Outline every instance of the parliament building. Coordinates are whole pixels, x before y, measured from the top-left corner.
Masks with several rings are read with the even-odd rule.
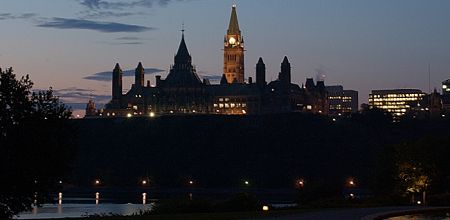
[[[174,62],[165,80],[156,75],[156,84],[152,87],[149,80],[145,84],[143,64],[139,63],[135,71],[135,82],[129,91],[123,94],[122,81],[123,74],[120,65],[117,63],[112,73],[112,99],[98,115],[104,117],[120,117],[145,116],[176,114],[223,114],[228,115],[261,114],[299,112],[309,112],[323,114],[328,114],[328,102],[326,89],[323,81],[314,82],[313,79],[307,79],[304,85],[300,86],[291,82],[291,66],[287,56],[282,60],[281,67],[277,80],[267,83],[266,78],[266,67],[261,57],[256,64],[256,78],[254,82],[251,76],[246,80],[244,65],[244,40],[239,27],[235,5],[233,6],[229,25],[224,41],[224,54],[223,73],[220,84],[212,84],[206,79],[200,79],[192,63],[192,59],[186,44],[183,32],[178,50],[174,58]]]

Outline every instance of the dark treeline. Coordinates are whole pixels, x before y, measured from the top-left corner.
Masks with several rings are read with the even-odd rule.
[[[391,173],[385,171],[392,162],[387,164],[385,154],[389,151],[387,147],[420,140],[427,137],[448,136],[450,129],[449,121],[407,121],[400,123],[392,123],[382,117],[362,115],[348,119],[339,119],[334,122],[331,118],[306,114],[283,114],[259,116],[165,116],[153,118],[131,118],[74,120],[79,133],[79,152],[74,167],[72,175],[79,185],[90,185],[95,178],[101,178],[104,184],[110,186],[135,186],[141,177],[149,176],[152,186],[182,186],[190,179],[194,179],[200,187],[240,187],[244,179],[250,181],[252,187],[294,187],[296,178],[303,177],[307,183],[323,189],[339,192],[348,177],[356,178],[360,187],[372,189],[384,185],[379,183],[380,178],[392,179]]]

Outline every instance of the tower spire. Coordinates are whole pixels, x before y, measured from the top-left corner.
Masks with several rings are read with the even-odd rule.
[[[236,9],[236,5],[233,5],[228,29],[227,34],[230,35],[240,35],[241,33],[238,22],[237,14]]]
[[[175,56],[175,63],[191,63],[191,57],[187,48],[184,37],[184,23],[183,25],[182,34],[182,38],[176,55]]]

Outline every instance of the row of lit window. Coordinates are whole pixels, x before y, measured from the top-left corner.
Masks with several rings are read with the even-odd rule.
[[[424,94],[420,94],[414,93],[412,94],[392,94],[380,95],[376,95],[370,94],[371,97],[376,98],[384,98],[386,97],[391,98],[408,97],[419,97],[424,96]]]
[[[379,101],[379,102],[386,101],[416,101],[420,99],[413,97],[409,98],[379,98],[371,99],[376,102]]]
[[[370,102],[374,104],[371,104],[377,106],[388,105],[406,105],[406,102]]]
[[[409,108],[409,106],[401,105],[392,105],[388,106],[385,105],[381,106],[375,106],[382,109],[404,109]]]
[[[400,109],[387,109],[388,112],[401,112],[405,113],[407,110],[408,109],[402,108]]]
[[[341,99],[345,99],[350,100],[353,98],[349,96],[330,96],[327,98],[334,100],[335,99],[339,99],[337,100]]]
[[[214,103],[213,107],[214,106],[215,108],[219,107],[217,108],[242,108],[240,107],[244,108],[248,106],[247,105],[246,103]]]

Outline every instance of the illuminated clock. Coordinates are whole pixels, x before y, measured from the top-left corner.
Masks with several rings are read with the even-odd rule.
[[[229,40],[229,42],[232,46],[233,45],[236,43],[236,39],[233,37],[232,36]]]

